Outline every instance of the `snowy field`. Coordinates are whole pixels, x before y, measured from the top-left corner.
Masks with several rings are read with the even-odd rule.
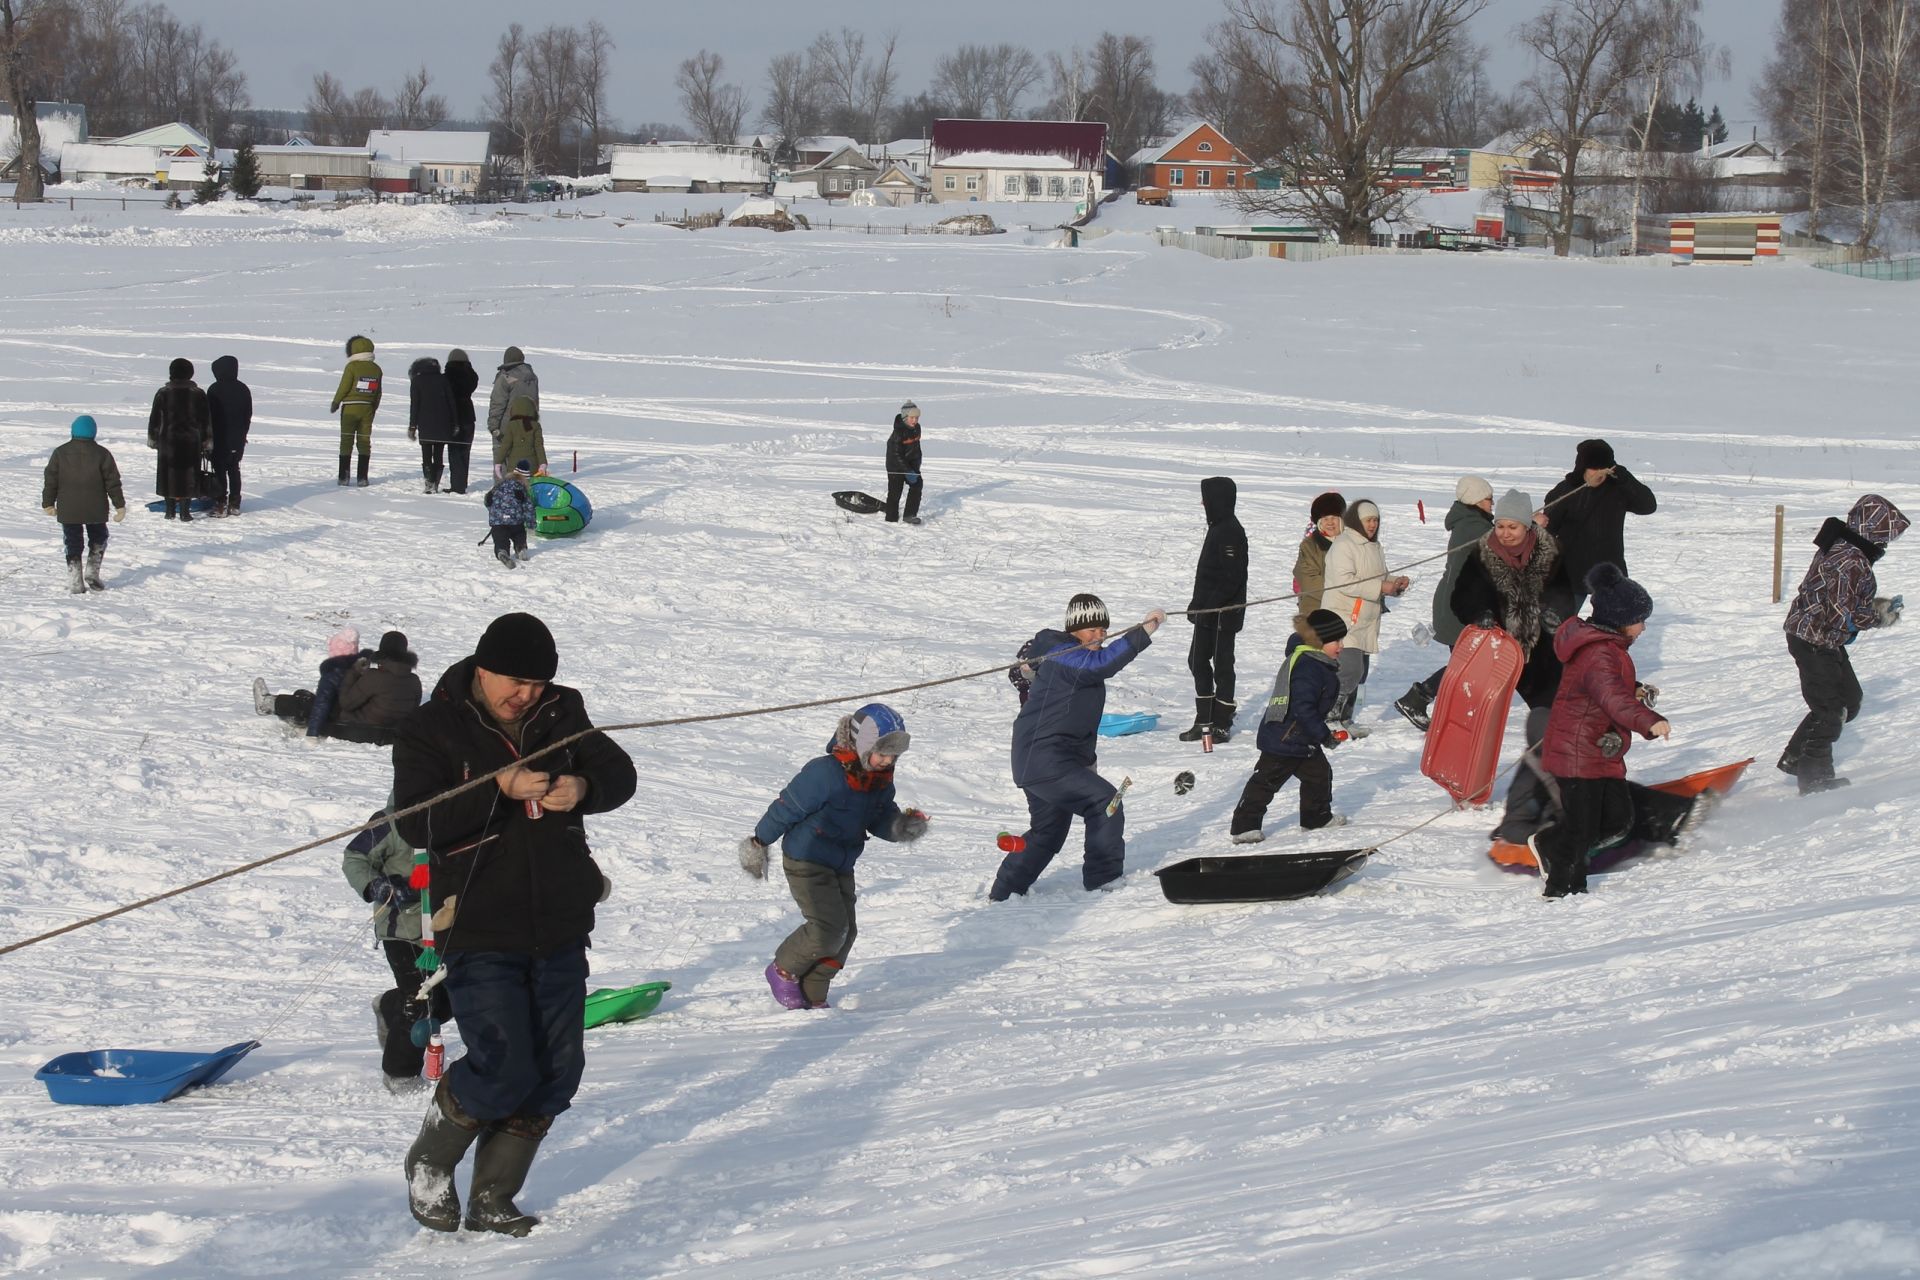
[[[1103,772],[1132,778],[1127,876],[1116,893],[1084,895],[1068,854],[1025,901],[988,906],[994,834],[1025,817],[1005,761],[1015,695],[999,675],[898,698],[914,735],[900,794],[936,817],[915,848],[875,844],[862,862],[861,938],[828,1014],[777,1010],[759,974],[796,915],[783,885],[745,880],[732,847],[833,725],[830,710],[626,735],[642,779],[635,802],[588,825],[616,889],[594,936],[595,985],[675,984],[654,1019],[590,1033],[587,1078],[519,1200],[546,1223],[526,1240],[433,1236],[408,1219],[398,1164],[422,1109],[381,1089],[368,1003],[386,979],[333,846],[0,959],[0,1273],[60,1277],[433,1276],[1643,1278],[1746,1280],[1920,1275],[1916,768],[1920,624],[1857,645],[1867,705],[1838,752],[1851,789],[1801,800],[1771,762],[1802,711],[1769,587],[1773,505],[1787,507],[1789,591],[1820,521],[1871,488],[1920,509],[1920,290],[1778,264],[1748,269],[1436,256],[1224,263],[1118,236],[1074,252],[993,239],[706,231],[437,208],[181,215],[0,208],[0,443],[11,474],[0,642],[13,726],[0,800],[0,945],[359,822],[387,792],[384,752],[294,735],[251,710],[247,684],[307,685],[336,625],[408,633],[429,686],[499,612],[530,607],[557,625],[562,669],[600,722],[689,715],[886,687],[1000,664],[1078,590],[1099,591],[1122,620],[1185,603],[1203,527],[1196,482],[1235,476],[1258,596],[1285,592],[1310,498],[1329,487],[1382,504],[1389,564],[1433,555],[1456,476],[1473,470],[1542,498],[1586,435],[1605,435],[1662,504],[1628,529],[1631,566],[1658,604],[1636,656],[1675,732],[1630,757],[1643,780],[1757,755],[1747,781],[1686,854],[1632,864],[1557,905],[1484,860],[1486,814],[1452,813],[1389,845],[1332,895],[1264,906],[1169,905],[1150,869],[1227,849],[1227,815],[1255,755],[1250,734],[1205,756],[1173,738],[1192,705],[1179,620],[1111,689],[1109,709],[1160,711],[1159,731],[1103,744]],[[177,525],[139,508],[113,531],[105,596],[66,596],[56,530],[35,508],[41,466],[77,411],[95,414],[139,504],[151,495],[144,417],[170,358],[236,355],[257,399],[242,518]],[[403,429],[405,364],[463,346],[485,372],[511,342],[539,368],[549,453],[593,498],[595,523],[510,575],[474,544],[485,524],[476,499],[425,495]],[[1390,699],[1441,660],[1410,637],[1435,583],[1431,566],[1387,623],[1364,714],[1376,732],[1334,756],[1336,806],[1356,822],[1332,841],[1299,832],[1290,788],[1269,815],[1267,852],[1380,844],[1446,809]],[[52,1106],[31,1072],[58,1053],[105,1046],[204,1050],[259,1036],[265,1043],[214,1089],[131,1110]],[[329,396],[349,334],[372,335],[394,389],[376,427],[372,488],[336,489]],[[905,397],[925,408],[925,527],[843,517],[828,491],[883,488],[881,442]],[[1240,641],[1244,731],[1281,655],[1290,607],[1264,608]],[[1880,563],[1887,591],[1920,589],[1913,538]]]

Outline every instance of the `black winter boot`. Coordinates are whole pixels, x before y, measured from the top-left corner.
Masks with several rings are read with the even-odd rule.
[[[519,1211],[512,1198],[520,1192],[540,1145],[552,1124],[552,1117],[516,1117],[497,1123],[481,1136],[476,1150],[469,1201],[464,1223],[467,1230],[496,1232],[518,1237],[527,1235],[540,1220]]]
[[[1420,683],[1414,683],[1408,691],[1395,701],[1394,706],[1407,720],[1423,733],[1427,731],[1430,725],[1430,702],[1425,689]]]
[[[1212,735],[1216,743],[1226,743],[1231,740],[1234,718],[1237,711],[1237,703],[1223,699],[1215,698],[1212,720]]]
[[[104,549],[89,550],[86,560],[85,585],[90,591],[104,591],[105,587],[101,577],[104,554]]]
[[[87,589],[82,574],[82,565],[80,559],[68,559],[66,563],[68,572],[69,590],[70,594],[85,594]]]
[[[1177,736],[1180,741],[1191,742],[1200,740],[1208,731],[1212,721],[1214,712],[1214,698],[1195,696],[1196,711],[1193,726]]]
[[[350,484],[350,470],[352,455],[347,453],[342,453],[339,457],[338,475],[337,484],[342,487]]]
[[[169,498],[164,498],[164,518],[170,521],[176,519],[174,499]]]
[[[367,487],[369,483],[370,454],[363,453],[358,455],[357,473],[355,482],[357,487]]]
[[[421,1225],[442,1232],[458,1231],[461,1220],[461,1208],[453,1180],[455,1168],[481,1132],[481,1122],[463,1112],[443,1079],[437,1088],[418,1135],[406,1155],[405,1165],[411,1213]]]

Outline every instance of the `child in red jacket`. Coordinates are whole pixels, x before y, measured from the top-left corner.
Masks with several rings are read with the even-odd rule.
[[[1635,805],[1626,778],[1625,758],[1633,735],[1667,738],[1671,726],[1642,701],[1629,646],[1644,630],[1654,605],[1648,593],[1611,563],[1603,562],[1588,573],[1585,583],[1593,604],[1589,619],[1565,622],[1554,638],[1554,649],[1565,666],[1542,745],[1542,765],[1558,786],[1560,819],[1528,839],[1545,879],[1544,897],[1555,898],[1587,891],[1587,852],[1634,829]]]

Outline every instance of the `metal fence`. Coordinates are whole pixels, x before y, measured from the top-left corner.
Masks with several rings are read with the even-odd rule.
[[[1881,281],[1920,281],[1920,255],[1906,255],[1899,257],[1867,261],[1843,262],[1817,262],[1812,264],[1818,269],[1858,278]]]

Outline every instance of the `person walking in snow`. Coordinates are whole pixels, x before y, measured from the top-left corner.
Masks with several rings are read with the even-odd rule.
[[[449,352],[444,371],[454,402],[457,435],[446,445],[449,490],[456,494],[466,494],[469,477],[470,456],[477,425],[476,411],[473,399],[479,378],[465,351],[457,348]]]
[[[1324,750],[1336,747],[1345,736],[1326,720],[1339,695],[1339,653],[1348,628],[1338,614],[1317,608],[1306,619],[1316,638],[1312,643],[1295,634],[1288,637],[1287,651],[1258,731],[1259,757],[1230,820],[1230,834],[1234,843],[1256,843],[1264,839],[1261,823],[1274,797],[1287,781],[1298,778],[1300,786],[1300,826],[1309,830],[1345,824],[1346,818],[1332,810],[1332,772]]]
[[[535,508],[529,490],[532,473],[530,461],[523,458],[515,463],[513,472],[496,484],[485,497],[495,558],[509,569],[518,568],[518,563],[530,558],[526,531],[535,518]]]
[[[841,973],[857,935],[855,867],[869,836],[909,845],[925,834],[930,818],[918,809],[901,810],[895,799],[894,769],[912,741],[901,716],[886,704],[872,703],[839,721],[824,755],[812,759],[787,784],[737,850],[742,869],[756,880],[766,878],[769,848],[778,840],[782,848],[782,870],[804,920],[778,947],[764,974],[775,1000],[787,1009],[827,1008],[830,983]]]
[[[888,487],[885,505],[885,521],[921,524],[918,513],[922,496],[920,408],[909,399],[901,407],[895,418],[886,448]],[[900,503],[903,489],[907,498],[903,516]]]
[[[547,471],[548,461],[544,443],[544,433],[538,415],[537,402],[530,397],[519,396],[512,401],[502,430],[496,439],[494,451],[495,475],[497,479],[505,477],[514,471],[517,463],[523,461],[529,464],[530,474],[542,474]]]
[[[1317,643],[1317,638],[1306,623],[1307,615],[1322,607],[1325,582],[1326,557],[1333,541],[1344,529],[1345,498],[1337,492],[1330,491],[1315,498],[1310,507],[1311,525],[1299,546],[1293,571],[1293,590],[1296,596],[1295,632],[1310,643]]]
[[[253,407],[250,387],[238,378],[239,366],[236,356],[227,355],[215,359],[211,365],[214,381],[207,393],[212,439],[211,456],[214,490],[213,517],[226,517],[239,514],[241,508],[242,482],[240,467],[250,429]]]
[[[518,346],[510,346],[505,349],[502,362],[498,367],[491,388],[487,420],[490,434],[496,447],[507,426],[514,401],[522,396],[531,402],[530,415],[537,420],[539,409],[539,385],[537,375]]]
[[[1858,715],[1864,698],[1847,649],[1859,633],[1896,624],[1901,616],[1901,597],[1880,597],[1873,566],[1883,557],[1889,545],[1909,528],[1909,520],[1891,501],[1875,493],[1857,499],[1844,521],[1829,516],[1814,539],[1817,550],[1784,621],[1788,649],[1798,669],[1802,695],[1808,709],[1778,761],[1778,768],[1796,778],[1801,795],[1848,785],[1849,780],[1834,773],[1833,750],[1845,725]]]
[[[1456,485],[1455,499],[1443,520],[1450,544],[1443,575],[1435,590],[1432,603],[1432,635],[1450,650],[1466,624],[1474,619],[1463,619],[1455,615],[1451,603],[1453,588],[1462,567],[1482,538],[1493,530],[1493,491],[1488,481],[1477,475],[1462,476]],[[1422,733],[1428,731],[1431,705],[1437,696],[1448,665],[1444,663],[1422,681],[1415,682],[1393,705]]]
[[[1025,792],[1031,820],[1025,834],[1002,841],[1007,851],[988,895],[993,902],[1026,893],[1063,846],[1076,816],[1084,822],[1086,842],[1081,881],[1089,892],[1118,880],[1124,872],[1124,812],[1115,787],[1097,773],[1096,737],[1105,699],[1105,683],[1147,648],[1166,616],[1159,608],[1104,648],[1111,617],[1100,597],[1084,592],[1070,598],[1062,629],[1042,628],[1028,644],[1033,674],[1029,695],[1013,725],[1011,760],[1014,783]]]
[[[1244,529],[1234,513],[1238,489],[1231,477],[1215,476],[1200,481],[1201,501],[1208,525],[1196,569],[1193,593],[1187,608],[1193,633],[1187,662],[1195,684],[1196,715],[1193,726],[1179,735],[1181,741],[1196,741],[1210,733],[1216,742],[1229,742],[1236,710],[1235,645],[1245,619],[1245,609],[1226,606],[1244,604],[1247,597],[1248,543]]]
[[[422,1016],[444,1024],[451,1016],[443,985],[423,1001],[418,993],[427,975],[416,963],[421,949],[420,890],[411,884],[415,851],[394,830],[388,815],[393,811],[390,804],[369,817],[374,825],[352,837],[342,858],[342,873],[361,900],[377,907],[371,927],[392,975],[394,985],[373,1000],[377,1041],[381,1051],[382,1082],[391,1093],[412,1093],[424,1086],[425,1046],[414,1042],[413,1027]]]
[[[445,449],[459,440],[458,413],[453,390],[438,361],[430,356],[414,360],[409,369],[409,404],[408,437],[420,444],[424,493],[438,493],[445,468]]]
[[[1546,495],[1547,530],[1559,541],[1576,594],[1575,611],[1585,601],[1584,586],[1587,574],[1599,563],[1612,563],[1624,574],[1628,571],[1624,548],[1624,528],[1626,515],[1651,515],[1658,507],[1652,491],[1617,462],[1611,445],[1602,438],[1579,442],[1574,468]]]
[[[1322,606],[1340,616],[1349,628],[1340,652],[1341,691],[1331,716],[1338,728],[1361,738],[1369,732],[1352,724],[1360,690],[1369,675],[1371,657],[1380,651],[1379,629],[1387,598],[1401,595],[1411,583],[1405,575],[1387,576],[1384,550],[1379,541],[1381,515],[1375,502],[1360,498],[1345,512],[1342,530],[1327,550]]]
[[[97,442],[97,423],[90,415],[79,415],[70,425],[70,439],[52,451],[44,472],[41,504],[44,512],[61,524],[70,594],[104,590],[101,571],[109,533],[106,520],[122,521],[127,511],[117,462],[111,452]],[[82,566],[83,548],[86,554],[84,576]]]
[[[272,694],[264,678],[254,679],[253,693],[256,712],[261,715],[275,715],[288,722],[305,726],[309,737],[327,736],[338,711],[339,690],[346,675],[363,656],[371,656],[375,650],[361,650],[359,632],[354,626],[345,626],[328,639],[328,657],[320,663],[314,690],[297,690],[290,694]]]
[[[560,658],[551,631],[533,614],[509,613],[490,623],[472,655],[445,671],[428,702],[403,723],[393,751],[393,811],[436,802],[393,823],[402,841],[429,854],[431,900],[451,918],[435,928],[448,997],[467,1052],[446,1069],[404,1163],[411,1213],[423,1225],[437,1231],[480,1230],[525,1236],[539,1221],[514,1204],[546,1133],[573,1100],[583,1074],[587,952],[597,904],[611,891],[590,851],[583,817],[617,810],[633,797],[637,781],[632,759],[611,738],[594,730],[579,691],[553,682]],[[453,1174],[470,1146],[476,1151],[464,1216]],[[497,770],[491,782],[446,799],[436,797]],[[543,750],[577,734],[584,735],[567,747]]]
[[[191,521],[190,505],[197,491],[199,464],[212,450],[211,420],[207,394],[193,381],[194,366],[182,357],[170,361],[168,382],[154,395],[148,426],[148,445],[156,451],[156,492],[163,500],[166,520],[177,519],[184,522]]]
[[[356,449],[358,456],[356,483],[358,487],[368,487],[369,480],[371,436],[374,420],[383,392],[383,372],[374,358],[374,343],[363,335],[354,335],[346,344],[347,359],[328,412],[340,414],[340,441],[338,486],[349,485],[349,460]]]

